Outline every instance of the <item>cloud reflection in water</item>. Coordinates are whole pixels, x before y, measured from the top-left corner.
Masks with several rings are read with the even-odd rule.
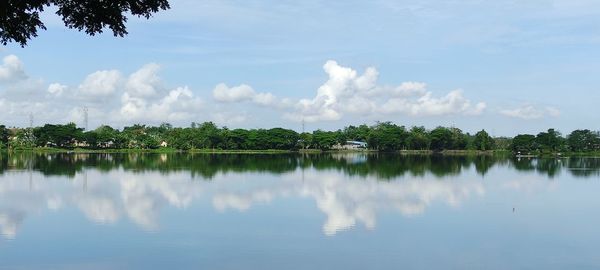
[[[482,172],[486,173],[494,166],[503,166],[504,170],[512,168],[534,172],[536,168],[553,168],[552,175],[558,174],[553,163],[534,164],[521,162],[490,164],[483,167],[460,159],[451,162],[447,160],[433,161],[426,159],[422,162],[401,164],[406,161],[402,158],[384,163],[389,157],[361,158],[352,155],[340,156],[314,161],[312,166],[303,166],[297,159],[286,157],[275,160],[260,160],[254,156],[244,160],[237,157],[227,156],[225,161],[234,164],[241,162],[250,170],[238,169],[232,170],[218,169],[208,176],[192,173],[177,160],[175,169],[169,167],[165,170],[141,170],[137,163],[130,163],[131,170],[118,165],[104,169],[94,166],[83,167],[69,175],[50,175],[23,170],[8,170],[0,175],[0,233],[6,238],[15,238],[20,227],[30,216],[49,211],[60,211],[66,208],[76,208],[90,221],[103,224],[114,224],[122,220],[129,220],[144,230],[159,230],[159,218],[161,209],[168,207],[183,209],[197,202],[209,200],[216,211],[245,211],[259,204],[268,204],[277,199],[300,198],[314,201],[319,211],[326,215],[321,229],[325,235],[334,235],[340,231],[360,225],[373,230],[376,226],[378,213],[391,210],[407,217],[424,213],[428,207],[438,204],[454,207],[469,199],[504,190],[527,192],[546,189],[557,184],[538,174],[519,174],[518,178],[498,182],[479,179]],[[147,156],[130,156],[128,162],[146,159],[153,163],[149,166],[168,166],[171,159],[164,155],[155,160]],[[406,173],[397,166],[419,169],[413,173]],[[191,157],[190,164],[201,161],[208,156]],[[209,158],[207,163],[199,163],[201,167],[205,165],[219,166],[224,162],[212,163]],[[109,156],[106,162],[114,162],[119,156]],[[72,162],[90,161],[77,156]],[[394,174],[384,174],[384,169],[391,169]],[[45,159],[37,163],[44,166]],[[583,167],[595,166],[585,163]],[[281,166],[287,166],[285,170],[280,170]],[[259,168],[269,168],[265,172]],[[325,167],[318,164],[330,164]]]
[[[27,173],[12,173],[0,179],[0,226],[2,234],[8,238],[14,238],[20,225],[28,216],[43,211],[57,211],[65,207],[77,207],[90,221],[106,224],[113,224],[125,217],[145,230],[155,230],[159,229],[158,218],[162,207],[185,208],[202,195],[211,196],[213,207],[219,211],[235,210],[244,211],[258,203],[269,203],[275,198],[283,198],[291,196],[309,198],[315,201],[318,208],[327,216],[322,231],[327,235],[331,235],[360,223],[370,229],[375,228],[377,212],[383,209],[392,208],[408,216],[422,213],[431,204],[438,201],[454,206],[473,195],[483,195],[486,188],[478,181],[444,181],[421,179],[405,179],[401,181],[379,181],[371,176],[365,179],[348,179],[342,175],[332,172],[307,171],[302,180],[299,171],[282,175],[281,178],[268,180],[252,179],[253,184],[247,184],[239,179],[240,174],[222,174],[210,182],[198,181],[190,181],[188,174],[182,173],[164,174],[149,172],[134,174],[120,170],[103,173],[93,170],[88,170],[86,179],[79,174],[74,182],[61,179],[42,179],[41,175],[35,173],[32,187],[21,176]]]

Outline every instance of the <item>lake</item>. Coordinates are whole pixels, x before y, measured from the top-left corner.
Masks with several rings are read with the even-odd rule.
[[[551,159],[475,157],[413,156],[357,153],[245,155],[221,154],[62,154],[0,153],[0,269],[393,269],[600,269],[600,158],[571,158]]]

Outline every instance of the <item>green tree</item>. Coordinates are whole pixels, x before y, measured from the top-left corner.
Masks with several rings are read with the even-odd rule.
[[[346,140],[365,141],[367,140],[368,136],[371,131],[370,127],[364,124],[357,127],[352,125],[345,128],[342,131]]]
[[[220,134],[221,132],[219,128],[212,122],[205,122],[196,126],[196,128],[193,128],[193,147],[201,149],[213,149],[217,148],[222,141]]]
[[[167,136],[167,141],[170,147],[182,150],[188,150],[192,148],[192,141],[193,133],[191,128],[173,128],[168,131]]]
[[[96,146],[100,146],[102,148],[115,147],[119,147],[117,148],[123,147],[122,142],[118,141],[119,135],[119,131],[111,127],[106,125],[102,125],[94,130],[94,132],[96,135]]]
[[[430,139],[429,134],[425,128],[425,127],[420,126],[422,127],[412,127],[410,131],[406,140],[406,143],[409,149],[416,150],[422,150],[429,149]]]
[[[559,132],[553,129],[548,129],[548,132],[540,132],[536,137],[536,142],[542,150],[554,152],[562,150],[564,145],[565,140],[564,139]]]
[[[485,130],[481,130],[475,134],[474,141],[473,139],[473,144],[476,150],[481,150],[483,151],[490,150],[494,149],[495,145],[494,146],[495,142],[494,140]]]
[[[513,138],[511,146],[512,151],[516,153],[520,152],[521,153],[528,153],[537,149],[536,138],[536,136],[528,134],[519,134]]]
[[[587,129],[583,130],[576,130],[570,133],[567,137],[567,143],[569,147],[572,151],[580,152],[587,151],[597,150],[598,145],[600,145],[600,137],[598,132],[593,132]]]
[[[25,128],[27,129],[17,129],[17,131],[13,135],[13,139],[9,141],[9,146],[12,148],[31,148],[35,147],[36,141],[36,139],[33,133],[33,129],[29,128]]]
[[[0,42],[5,45],[9,42],[16,42],[23,46],[33,37],[37,37],[39,29],[47,30],[41,19],[40,13],[46,8],[52,6],[56,6],[56,13],[68,28],[80,30],[90,35],[101,33],[108,27],[115,36],[122,37],[128,33],[125,24],[128,19],[126,15],[128,12],[137,17],[150,18],[153,13],[171,8],[167,0],[122,0],[100,1],[56,0],[5,0],[0,2]]]
[[[299,139],[299,135],[295,131],[287,129],[279,128],[274,128],[267,131],[269,138],[270,143],[269,148],[273,149],[292,150],[296,148]]]
[[[324,131],[320,130],[317,130],[313,132],[312,137],[312,142],[311,144],[316,148],[325,150],[330,149],[335,145],[337,141],[335,132]]]
[[[242,129],[235,129],[228,133],[229,138],[228,141],[229,141],[231,145],[231,149],[236,149],[245,150],[249,149],[248,141],[250,132],[248,130]]]
[[[313,139],[312,134],[307,132],[306,132],[299,134],[299,142],[298,140],[299,146],[300,148],[307,149],[311,147],[311,143]]]
[[[406,139],[409,134],[406,130],[404,126],[398,126],[390,122],[379,122],[372,128],[367,140],[369,147],[380,150],[385,151],[390,151],[404,149],[406,148]]]
[[[438,151],[446,149],[451,149],[453,144],[453,133],[450,129],[443,127],[437,127],[430,132],[430,136],[431,140],[430,145],[431,149],[434,150]]]
[[[76,140],[81,141],[83,138],[83,128],[77,128],[76,123],[69,123],[65,125],[57,125],[47,124],[42,127],[34,128],[34,135],[37,139],[36,144],[39,146],[45,146],[50,145],[60,147],[68,148],[72,147],[72,143]]]
[[[0,125],[0,149],[5,148],[7,148],[9,140],[9,131],[4,125]]]
[[[450,130],[452,134],[451,139],[451,143],[448,149],[458,150],[462,150],[466,149],[469,141],[469,135],[462,132],[462,130],[452,127],[454,128],[450,128]]]

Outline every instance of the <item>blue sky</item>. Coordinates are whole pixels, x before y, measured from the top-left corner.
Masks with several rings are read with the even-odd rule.
[[[48,28],[24,48],[11,44],[0,49],[3,62],[0,68],[0,123],[26,127],[30,112],[36,124],[74,122],[83,125],[82,108],[89,107],[90,128],[105,123],[119,127],[135,123],[156,124],[168,121],[178,126],[188,126],[191,122],[214,121],[220,125],[248,128],[281,126],[300,130],[303,118],[308,130],[341,128],[345,125],[389,121],[408,126],[423,125],[430,128],[440,125],[452,125],[471,132],[484,128],[495,135],[512,135],[525,132],[533,133],[552,127],[567,133],[576,128],[598,129],[600,71],[600,2],[571,0],[489,1],[478,0],[442,1],[423,0],[419,1],[246,1],[209,0],[205,1],[171,1],[172,9],[158,14],[149,21],[131,18],[127,26],[130,34],[124,38],[114,38],[110,32],[93,37],[63,27],[61,20],[50,12],[44,14]]]

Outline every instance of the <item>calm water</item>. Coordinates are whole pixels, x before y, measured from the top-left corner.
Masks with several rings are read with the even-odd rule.
[[[96,154],[4,155],[0,156],[0,269],[392,269],[599,269],[600,263],[600,159],[497,159],[489,157],[408,157],[397,155],[336,154],[326,155],[280,155]]]

